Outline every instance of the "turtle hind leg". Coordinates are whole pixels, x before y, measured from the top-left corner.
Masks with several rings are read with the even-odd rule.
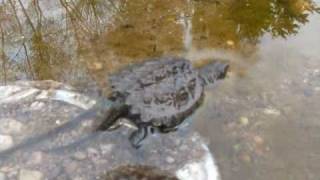
[[[148,134],[148,130],[146,125],[138,125],[138,130],[136,130],[130,135],[129,140],[133,147],[137,149],[142,146],[142,141],[146,138]]]

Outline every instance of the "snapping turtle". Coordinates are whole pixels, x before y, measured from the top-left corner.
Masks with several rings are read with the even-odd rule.
[[[182,123],[186,117],[190,116],[200,105],[204,96],[204,85],[213,84],[216,80],[224,78],[227,72],[229,65],[221,62],[214,62],[200,69],[195,69],[189,61],[183,58],[167,57],[165,58],[157,58],[148,60],[141,64],[137,64],[124,69],[109,77],[109,81],[112,92],[110,98],[114,103],[113,107],[107,113],[103,122],[98,128],[98,130],[111,130],[116,129],[120,118],[125,118],[138,129],[132,133],[129,139],[132,145],[136,148],[141,147],[141,142],[145,139],[149,132],[156,132],[167,133],[176,130],[178,125]]]

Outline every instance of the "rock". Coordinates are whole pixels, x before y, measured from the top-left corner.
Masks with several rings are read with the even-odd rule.
[[[0,172],[0,180],[6,180],[6,175],[4,173]]]
[[[22,131],[23,125],[22,123],[14,119],[10,118],[3,118],[5,119],[0,119],[1,124],[0,127],[0,133],[5,134],[18,134]]]
[[[41,172],[32,170],[23,169],[21,170],[20,171],[19,176],[19,180],[42,180],[43,178],[43,174]]]
[[[7,135],[0,135],[0,151],[1,151],[11,148],[13,145],[14,144],[13,141],[12,137]]]
[[[176,175],[182,180],[196,179],[207,180],[217,180],[219,175],[215,161],[204,139],[197,133],[193,131],[188,126],[169,135],[165,134],[150,135],[150,136],[139,149],[132,148],[128,138],[134,129],[123,127],[113,131],[93,133],[94,124],[90,123],[85,123],[96,119],[96,113],[92,116],[80,116],[85,118],[74,118],[85,111],[93,105],[94,100],[73,91],[56,89],[50,93],[46,90],[40,90],[44,96],[31,94],[30,96],[22,91],[26,96],[15,98],[14,101],[8,101],[2,102],[0,110],[4,112],[10,111],[12,117],[16,117],[20,112],[31,112],[26,116],[19,116],[23,122],[29,125],[25,132],[23,126],[17,141],[13,143],[12,137],[6,134],[0,135],[0,149],[6,141],[7,147],[18,145],[15,151],[4,151],[0,152],[0,172],[4,173],[7,179],[29,180],[50,179],[66,180],[72,178],[79,177],[79,179],[94,179],[115,168],[131,164],[147,165],[159,169],[164,169],[170,173]],[[46,105],[41,109],[41,113],[30,107],[30,102],[39,101],[38,97]],[[29,142],[20,147],[18,141],[20,139],[29,139]],[[28,82],[22,87],[29,92]],[[10,99],[0,93],[0,96],[7,100]],[[0,86],[4,90],[8,86]],[[41,92],[33,87],[31,89]],[[71,121],[75,122],[66,126]],[[48,134],[45,132],[54,132]]]

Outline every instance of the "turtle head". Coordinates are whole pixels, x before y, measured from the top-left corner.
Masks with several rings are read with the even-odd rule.
[[[199,69],[199,75],[205,85],[209,85],[215,83],[215,81],[221,79],[225,78],[226,75],[229,68],[229,64],[225,62],[223,62],[215,61]]]

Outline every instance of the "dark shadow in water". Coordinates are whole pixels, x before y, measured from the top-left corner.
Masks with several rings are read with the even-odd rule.
[[[121,166],[106,173],[104,179],[109,180],[117,180],[121,179],[132,180],[144,179],[145,180],[177,180],[179,179],[170,173],[157,168],[146,166],[138,166],[140,165],[133,166],[129,165],[127,166]]]

